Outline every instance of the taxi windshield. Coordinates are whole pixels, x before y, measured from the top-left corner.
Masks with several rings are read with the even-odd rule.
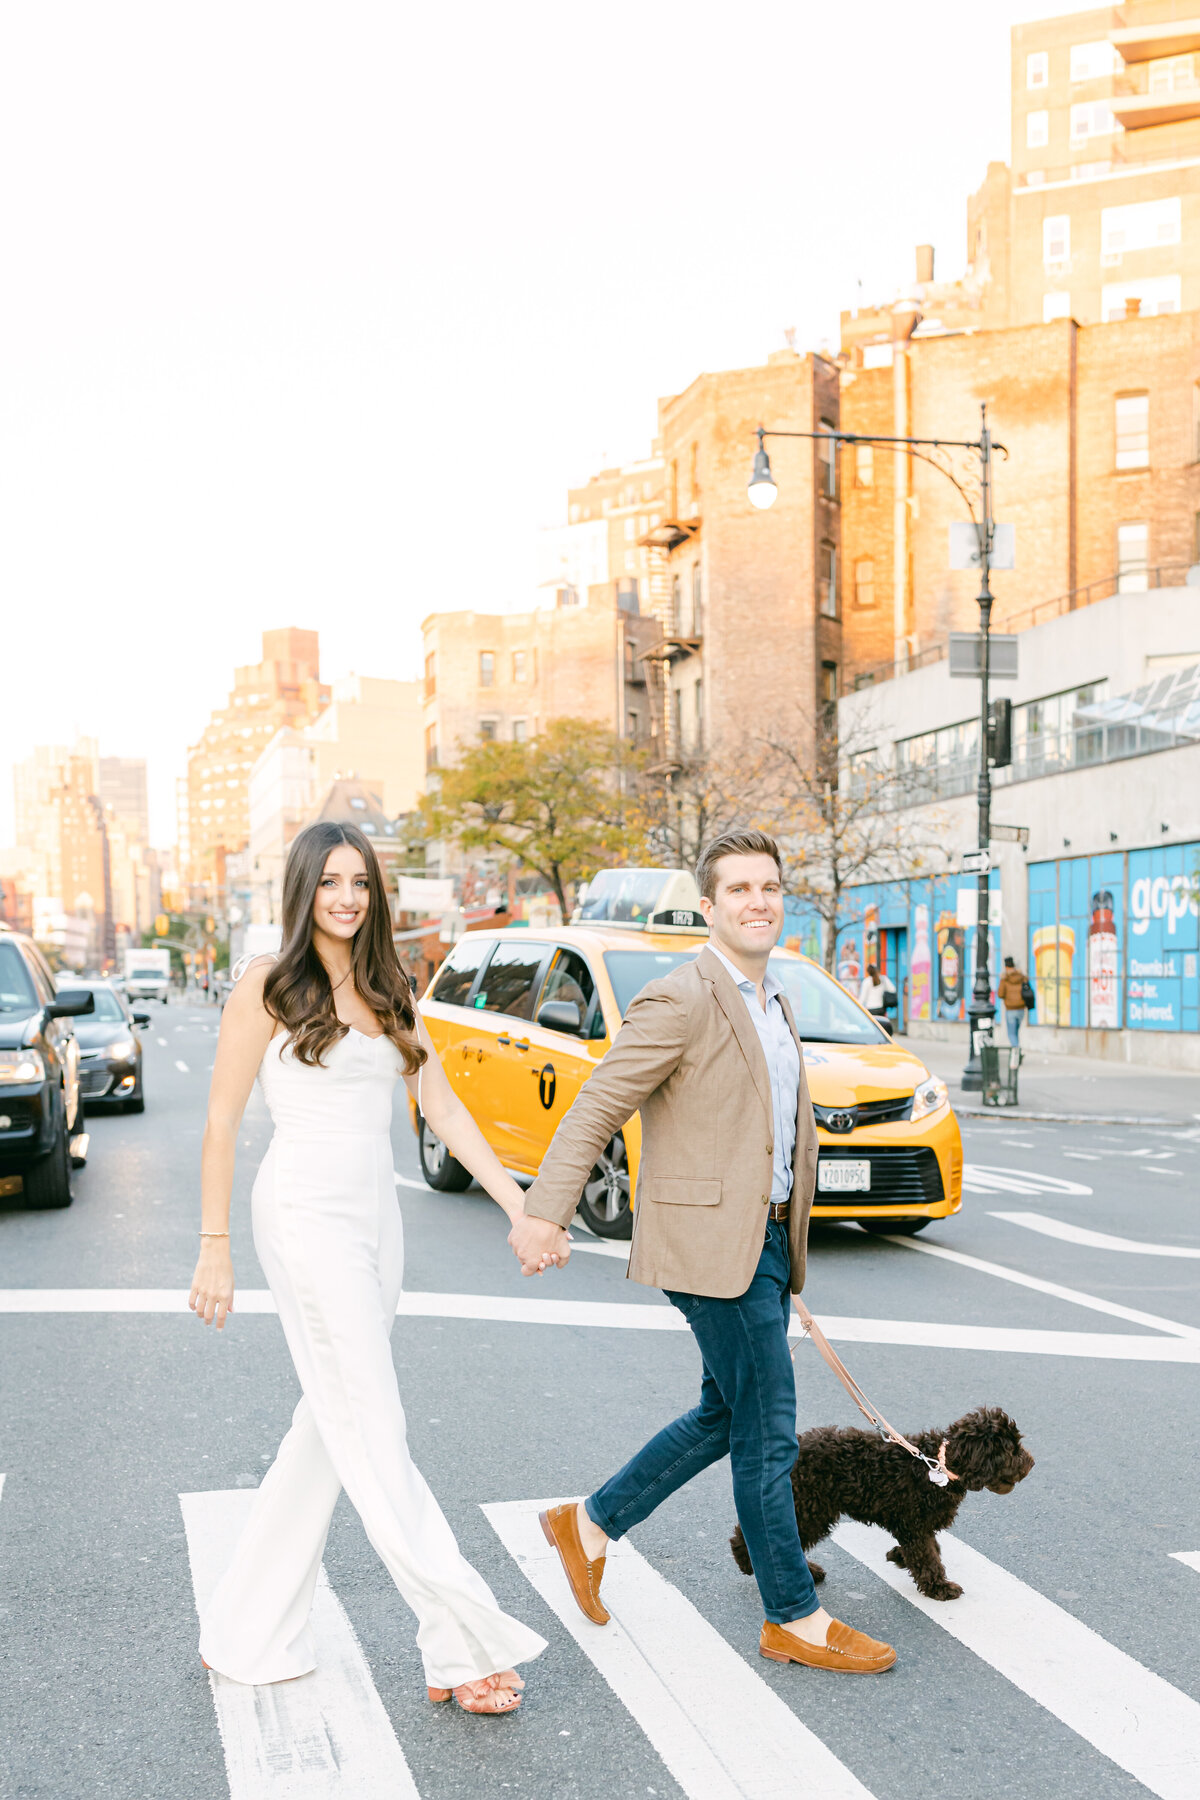
[[[661,895],[670,877],[662,869],[617,869],[603,871],[594,877],[579,912],[580,922],[607,921],[629,923],[642,923],[657,909]]]
[[[770,968],[785,988],[802,1041],[867,1045],[892,1042],[888,1035],[865,1014],[830,976],[811,963],[777,955],[771,958]],[[653,952],[632,949],[605,952],[604,960],[622,1017],[635,996],[650,982],[665,975],[696,954],[702,946],[689,950]]]

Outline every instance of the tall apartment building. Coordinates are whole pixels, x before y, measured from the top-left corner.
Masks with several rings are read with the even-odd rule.
[[[596,587],[606,587],[622,611],[634,614],[652,612],[659,596],[655,580],[657,561],[644,539],[661,515],[664,497],[664,465],[656,454],[644,460],[609,468],[592,475],[585,484],[567,490],[567,524],[542,531],[539,548],[539,585],[567,603],[584,603]]]
[[[843,659],[841,613],[841,524],[836,458],[822,445],[805,440],[768,442],[780,492],[769,513],[752,509],[746,491],[759,425],[789,431],[836,429],[840,419],[839,367],[824,356],[775,351],[763,366],[701,375],[682,393],[659,402],[659,427],[665,474],[663,515],[645,541],[662,555],[667,597],[660,638],[647,657],[664,671],[666,721],[664,762],[669,765],[707,746],[726,750],[744,736],[749,725],[792,727],[815,716],[839,691]]]
[[[546,722],[563,715],[589,719],[636,739],[644,738],[649,717],[645,673],[639,654],[660,634],[656,621],[618,606],[605,584],[594,584],[584,605],[560,595],[560,604],[522,614],[434,613],[423,621],[425,659],[424,729],[426,769],[453,762],[458,745],[486,741],[521,741],[535,736]]]
[[[109,814],[120,820],[127,835],[137,843],[148,846],[150,839],[146,763],[144,759],[113,757],[98,757],[98,795]]]
[[[310,724],[329,703],[329,689],[320,682],[318,633],[293,627],[263,633],[261,662],[235,669],[234,684],[225,706],[214,711],[197,744],[189,751],[186,816],[181,822],[181,838],[186,830],[188,852],[186,882],[206,904],[217,904],[225,885],[225,859],[245,849],[249,834],[248,789],[250,771],[264,747],[281,727]]]
[[[69,950],[76,965],[102,963],[112,958],[115,947],[110,851],[104,807],[98,795],[98,760],[95,740],[82,738],[72,750],[64,746],[39,746],[13,770],[18,847],[27,854],[31,874],[34,924],[38,937]]]

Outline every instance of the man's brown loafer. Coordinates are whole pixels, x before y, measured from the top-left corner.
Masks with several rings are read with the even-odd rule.
[[[897,1661],[895,1649],[835,1619],[829,1624],[825,1646],[811,1645],[776,1623],[764,1622],[760,1639],[760,1654],[773,1661],[798,1663],[807,1667],[865,1673],[879,1672],[891,1667]]]
[[[605,1625],[611,1617],[600,1601],[599,1592],[606,1559],[601,1557],[593,1561],[587,1559],[579,1534],[575,1503],[562,1503],[540,1513],[539,1518],[545,1538],[556,1550],[576,1602],[587,1617],[598,1625]]]

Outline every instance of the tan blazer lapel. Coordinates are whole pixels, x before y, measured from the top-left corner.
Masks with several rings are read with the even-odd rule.
[[[714,996],[730,1024],[753,1077],[769,1123],[773,1126],[773,1110],[769,1074],[760,1039],[748,1016],[744,998],[722,964],[706,947],[697,960],[698,970],[712,986]]]

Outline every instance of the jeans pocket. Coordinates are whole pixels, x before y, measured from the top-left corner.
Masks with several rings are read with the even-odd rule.
[[[693,1294],[674,1292],[667,1290],[663,1290],[665,1296],[683,1315],[685,1319],[690,1320],[700,1306],[701,1297]]]

